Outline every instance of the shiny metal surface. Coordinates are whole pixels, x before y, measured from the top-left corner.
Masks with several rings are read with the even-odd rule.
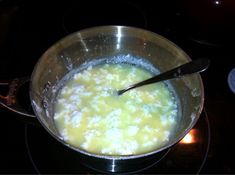
[[[132,27],[118,26],[101,26],[87,29],[74,33],[60,40],[51,47],[42,55],[34,69],[31,78],[30,95],[33,108],[36,116],[43,126],[52,136],[65,145],[75,150],[87,159],[91,166],[101,164],[100,169],[105,169],[105,165],[109,166],[113,162],[118,163],[122,162],[134,164],[137,169],[139,164],[151,157],[159,154],[160,151],[166,150],[182,139],[196,123],[202,110],[204,101],[204,93],[202,81],[200,75],[192,75],[184,77],[180,79],[170,80],[169,82],[172,86],[175,93],[178,98],[180,108],[178,116],[178,125],[171,137],[168,144],[157,150],[143,154],[126,156],[110,156],[93,154],[77,148],[75,148],[65,142],[59,134],[54,124],[53,117],[53,105],[57,91],[59,81],[69,72],[77,68],[82,64],[97,58],[110,57],[120,54],[130,54],[144,58],[149,61],[162,72],[183,64],[191,60],[187,54],[173,43],[159,35],[148,31]],[[115,173],[120,170],[114,170]]]

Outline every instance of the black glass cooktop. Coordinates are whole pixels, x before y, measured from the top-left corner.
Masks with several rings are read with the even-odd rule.
[[[10,1],[0,0],[0,80],[11,79],[17,77],[30,76],[34,66],[43,52],[55,42],[70,33],[89,27],[104,25],[124,25],[138,27],[152,31],[162,35],[178,45],[193,59],[200,57],[208,57],[211,61],[210,68],[202,74],[205,91],[205,104],[200,118],[195,126],[183,140],[170,149],[148,167],[137,172],[142,174],[171,173],[188,173],[192,174],[201,173],[205,174],[212,173],[235,173],[234,160],[233,141],[235,95],[229,88],[227,78],[229,73],[235,66],[234,40],[235,33],[233,20],[235,16],[235,3],[231,0],[212,0],[194,1],[178,0],[172,1],[168,0],[153,2],[142,1],[138,2],[132,1],[87,1],[83,2],[77,1],[38,1],[14,0]],[[84,165],[81,159],[72,151],[60,144],[45,131],[36,120],[31,121],[0,106],[1,128],[2,137],[0,173],[6,174],[19,173],[42,174],[66,174],[70,173],[83,174],[101,173]],[[21,103],[30,110],[29,102],[28,89],[26,86],[20,93]],[[0,95],[6,93],[7,89],[0,85]]]

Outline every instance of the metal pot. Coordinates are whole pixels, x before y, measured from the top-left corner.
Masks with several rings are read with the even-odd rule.
[[[77,152],[73,153],[81,156],[85,164],[100,171],[117,172],[125,172],[134,171],[148,166],[175,144],[179,142],[190,130],[196,123],[199,117],[203,107],[204,97],[203,83],[199,74],[190,75],[183,78],[168,81],[172,86],[177,97],[180,108],[177,127],[167,144],[159,149],[154,150],[150,152],[136,155],[124,156],[119,156],[101,155],[90,153],[72,146],[65,142],[57,130],[53,118],[53,105],[57,91],[58,84],[65,75],[78,67],[85,62],[104,57],[108,58],[120,54],[129,54],[138,56],[144,58],[150,62],[162,72],[190,61],[189,56],[182,50],[172,42],[157,34],[141,29],[123,26],[101,26],[87,29],[74,33],[62,39],[49,48],[41,57],[35,67],[30,80],[30,98],[35,115],[45,129],[57,140]],[[21,108],[15,107],[16,103],[13,99],[16,90],[12,90],[13,93],[10,94],[8,99],[1,97],[1,104],[17,112],[26,113]]]

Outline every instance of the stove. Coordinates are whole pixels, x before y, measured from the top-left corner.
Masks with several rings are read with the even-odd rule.
[[[233,49],[235,25],[230,21],[235,17],[233,0],[214,0],[194,1],[178,0],[172,1],[168,0],[153,2],[142,1],[138,2],[129,0],[116,2],[92,1],[79,2],[75,1],[49,1],[37,0],[33,1],[21,0],[0,0],[0,80],[4,80],[19,77],[30,76],[36,63],[41,55],[54,43],[66,35],[85,28],[103,25],[124,25],[137,27],[152,31],[165,37],[177,44],[193,59],[201,57],[208,57],[212,61],[209,69],[201,74],[205,90],[205,105],[199,120],[195,126],[183,140],[164,153],[149,166],[132,173],[150,174],[161,173],[196,173],[235,173],[233,146],[233,134],[235,95],[228,84],[228,74],[235,66],[235,54]],[[46,132],[36,120],[29,120],[0,106],[2,140],[0,173],[9,174],[27,173],[34,174],[65,174],[69,173],[84,174],[92,174],[100,172],[84,165],[81,159],[71,150],[59,143]],[[27,83],[18,94],[25,109],[30,109]],[[5,87],[0,86],[0,95],[8,92]]]

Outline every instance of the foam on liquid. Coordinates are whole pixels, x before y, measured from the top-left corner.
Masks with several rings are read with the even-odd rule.
[[[126,64],[121,61],[115,62],[106,62],[102,64],[88,64],[88,67],[73,74],[71,78],[65,82],[58,95],[54,110],[55,110],[54,120],[58,130],[66,142],[74,146],[92,153],[110,155],[129,155],[138,154],[154,150],[166,144],[169,139],[171,133],[174,129],[176,124],[177,110],[177,105],[175,97],[164,83],[158,83],[145,86],[131,90],[120,96],[116,95],[115,91],[126,87],[134,83],[144,80],[153,76],[152,73],[141,67],[130,64]]]

